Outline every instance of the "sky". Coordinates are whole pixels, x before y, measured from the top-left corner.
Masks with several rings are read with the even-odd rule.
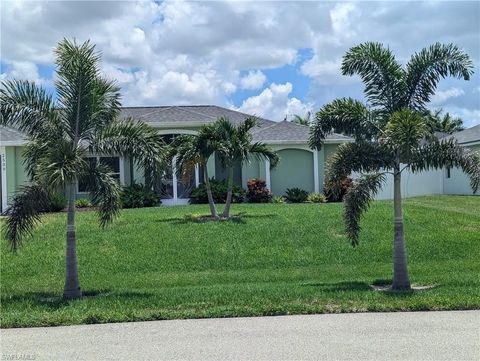
[[[418,2],[396,1],[382,2],[252,2],[248,1],[214,2],[87,1],[35,2],[1,1],[1,78],[31,79],[52,91],[55,73],[53,50],[62,37],[73,38],[80,42],[90,39],[102,54],[101,70],[106,77],[115,79],[121,87],[123,106],[187,105],[214,104],[279,121],[297,114],[303,116],[309,111],[316,112],[325,104],[339,97],[363,98],[363,87],[359,78],[341,76],[340,69],[342,56],[353,46],[366,41],[382,42],[392,50],[400,63],[405,64],[412,54],[435,42],[455,43],[469,54],[475,65],[475,73],[470,81],[449,78],[441,81],[436,94],[429,106],[433,109],[440,108],[462,118],[467,126],[480,125],[480,2],[436,1]]]

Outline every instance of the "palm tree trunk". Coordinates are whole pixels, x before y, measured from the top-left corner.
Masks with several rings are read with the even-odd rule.
[[[231,203],[232,199],[233,183],[233,181],[234,169],[232,165],[229,169],[228,184],[227,196],[224,210],[223,215],[223,217],[228,218],[229,216]]]
[[[77,247],[75,225],[75,183],[70,181],[66,188],[68,201],[67,225],[66,246],[65,273],[65,284],[63,297],[67,299],[82,297],[78,274]]]
[[[397,290],[406,290],[410,289],[410,282],[408,274],[407,263],[406,250],[404,234],[404,227],[402,211],[401,186],[401,175],[400,166],[397,162],[394,172],[394,245],[393,260],[394,266],[393,273],[393,280],[392,289]]]
[[[203,165],[204,173],[204,179],[206,187],[207,195],[208,200],[212,218],[217,219],[219,218],[217,210],[213,199],[210,182],[208,175],[207,165],[205,164]]]

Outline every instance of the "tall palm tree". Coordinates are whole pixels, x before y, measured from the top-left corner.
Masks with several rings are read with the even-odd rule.
[[[96,154],[133,157],[134,161],[150,170],[160,166],[163,153],[163,141],[154,129],[130,119],[120,121],[117,117],[120,110],[119,89],[114,82],[102,78],[99,72],[99,55],[89,41],[79,45],[64,38],[55,49],[57,71],[55,83],[56,99],[48,94],[46,90],[28,81],[11,80],[3,82],[0,94],[0,122],[5,125],[11,125],[26,133],[29,139],[25,152],[25,165],[32,180],[31,184],[25,186],[15,195],[8,211],[4,232],[14,251],[20,246],[23,236],[32,232],[48,202],[52,192],[65,191],[68,202],[67,220],[64,298],[82,297],[77,264],[77,243],[75,225],[75,202],[76,184],[79,179],[85,181],[92,198],[92,203],[97,206],[100,224],[104,226],[113,220],[120,210],[120,184],[112,175],[112,169],[96,162],[86,161],[89,155]]]
[[[427,109],[424,114],[427,119],[427,125],[431,134],[433,134],[436,132],[440,132],[450,134],[452,134],[459,131],[464,130],[463,122],[461,118],[452,116],[451,114],[447,112],[443,114],[443,109],[440,108],[433,111]]]
[[[301,116],[297,114],[294,114],[293,117],[292,122],[293,122],[300,125],[310,126],[312,122],[311,117],[311,112],[309,111],[308,110],[304,117]]]
[[[427,120],[421,115],[434,92],[440,79],[449,76],[468,80],[473,72],[473,65],[468,55],[454,45],[435,44],[413,55],[404,68],[399,64],[390,50],[381,44],[368,42],[351,48],[342,59],[342,75],[359,75],[364,83],[367,105],[349,98],[338,99],[324,106],[316,115],[316,120],[311,130],[310,146],[320,148],[327,134],[333,131],[353,136],[355,142],[342,145],[329,161],[326,175],[327,181],[337,182],[353,172],[363,173],[347,193],[344,201],[345,207],[344,218],[348,235],[353,245],[358,245],[360,228],[359,222],[362,215],[368,208],[370,202],[383,184],[387,174],[392,174],[394,179],[394,218],[393,289],[411,289],[408,275],[401,198],[401,174],[407,168],[413,173],[445,167],[460,167],[471,179],[472,189],[477,192],[480,181],[480,156],[460,146],[453,140],[427,139]]]
[[[216,128],[213,123],[204,125],[200,128],[197,134],[193,135],[181,135],[176,137],[173,141],[171,146],[171,150],[175,165],[176,170],[186,178],[191,174],[195,166],[197,165],[202,167],[209,205],[211,213],[211,216],[214,220],[219,218],[217,209],[213,198],[208,171],[207,163],[209,159],[219,147],[216,135]]]
[[[278,160],[278,156],[276,152],[270,149],[266,144],[259,142],[252,142],[252,136],[249,131],[257,125],[257,119],[253,117],[249,117],[236,126],[226,117],[220,117],[214,124],[216,128],[216,136],[218,140],[218,154],[221,161],[228,171],[228,188],[225,206],[222,217],[229,218],[232,198],[234,171],[234,166],[239,164],[240,166],[254,157],[261,159],[269,159],[271,167],[275,166]]]

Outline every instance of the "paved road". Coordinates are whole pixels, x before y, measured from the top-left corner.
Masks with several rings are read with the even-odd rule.
[[[2,360],[201,360],[480,360],[480,311],[378,313],[266,317],[244,318],[161,321],[45,328],[9,329],[1,330],[1,346]]]

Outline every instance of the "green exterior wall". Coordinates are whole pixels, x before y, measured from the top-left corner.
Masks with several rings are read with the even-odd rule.
[[[297,149],[283,149],[278,152],[280,159],[278,166],[271,170],[271,186],[273,194],[278,195],[284,195],[287,188],[297,187],[305,190],[309,192],[314,192],[314,178],[313,155],[312,151]]]
[[[23,152],[23,147],[15,146],[5,146],[6,166],[7,196],[7,202],[10,202],[14,194],[21,186],[29,183],[29,178],[26,171],[23,163],[24,159]]]

